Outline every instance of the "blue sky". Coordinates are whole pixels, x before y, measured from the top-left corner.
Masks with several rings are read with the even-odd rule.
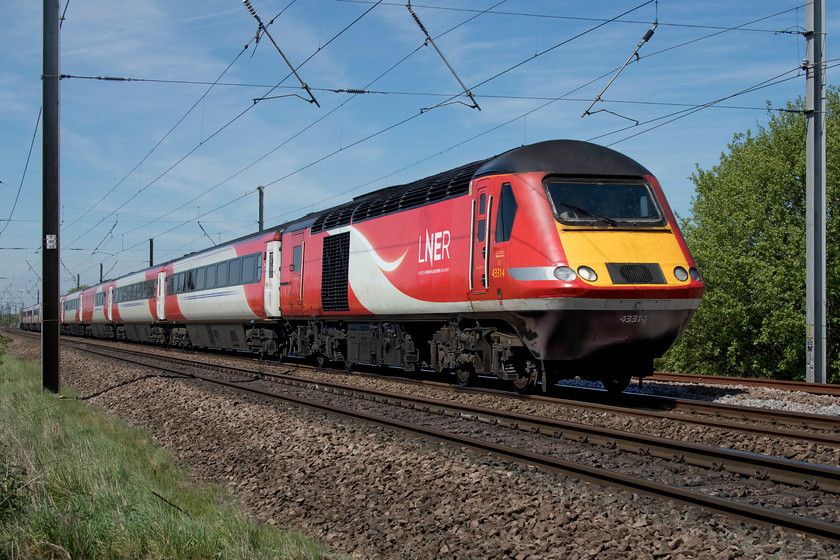
[[[767,122],[767,103],[776,108],[804,93],[805,77],[797,69],[805,55],[805,1],[784,0],[675,1],[417,0],[411,6],[482,110],[471,108],[461,86],[424,36],[403,2],[331,0],[252,0],[273,37],[321,106],[313,104],[265,36],[255,45],[256,22],[239,0],[113,2],[70,0],[61,32],[61,73],[75,77],[61,80],[61,202],[62,294],[75,285],[77,273],[84,285],[98,282],[101,262],[107,277],[116,277],[148,265],[148,238],[154,238],[156,263],[255,231],[259,185],[265,185],[266,226],[274,225],[375,189],[416,179],[525,144],[556,138],[588,140],[617,149],[639,161],[658,177],[674,210],[683,217],[690,213],[693,170],[714,166],[735,134]],[[0,220],[0,303],[34,304],[40,284],[41,148],[39,127],[25,176],[24,171],[41,103],[41,1],[7,0],[0,5]],[[592,109],[606,111],[580,116],[657,20],[655,33]],[[839,10],[827,2],[828,60]],[[137,81],[104,81],[92,77],[132,78]],[[698,112],[691,108],[728,98]],[[828,70],[828,83],[836,83],[836,69]]]

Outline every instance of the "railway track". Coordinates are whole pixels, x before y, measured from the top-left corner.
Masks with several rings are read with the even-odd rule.
[[[671,397],[625,393],[616,398],[601,390],[582,389],[573,387],[562,387],[549,396],[538,395],[522,396],[486,388],[459,387],[455,385],[401,378],[402,382],[409,383],[430,384],[443,389],[461,393],[483,393],[492,392],[509,397],[561,405],[567,407],[616,414],[625,414],[654,419],[670,419],[701,426],[731,430],[758,435],[788,438],[817,444],[840,445],[840,417],[765,409]],[[393,377],[374,374],[362,374],[372,377],[394,381]]]
[[[622,412],[654,418],[675,418],[700,425],[747,431],[759,434],[779,436],[835,445],[840,444],[840,417],[759,408],[665,396],[628,393],[621,394],[618,399],[611,398],[603,391],[573,388],[563,388],[565,395],[572,398],[560,399],[571,407],[576,404],[603,411]],[[535,400],[546,398],[541,396],[534,396]],[[559,397],[553,397],[552,401],[557,402]]]
[[[771,524],[837,541],[840,531],[840,469],[622,432],[545,418],[361,388],[268,372],[263,368],[241,368],[151,354],[129,357],[124,350],[97,348],[82,342],[78,348],[112,358],[123,360],[310,407],[447,442],[541,468],[616,487],[696,505],[755,522]]]
[[[494,389],[490,386],[480,387],[463,387],[453,384],[364,372],[354,372],[358,376],[412,384],[429,385],[444,391],[473,394],[492,393],[512,399],[527,399],[539,403],[548,403],[584,411],[588,410],[608,414],[621,414],[656,420],[670,419],[693,425],[732,431],[759,436],[781,437],[796,441],[821,445],[840,446],[840,417],[759,408],[673,397],[646,394],[624,393],[617,399],[605,391],[566,386],[557,387],[550,396],[538,395],[522,396]],[[303,364],[294,364],[296,368],[329,371],[343,376],[346,371],[317,368]],[[115,344],[107,342],[84,339],[88,345]],[[251,367],[253,358],[241,358],[242,362]],[[36,334],[15,331],[25,336],[40,336]],[[78,339],[64,338],[61,343],[68,343]],[[136,346],[126,346],[133,352],[137,351]]]
[[[710,384],[715,385],[739,385],[755,387],[762,387],[790,391],[799,391],[814,394],[823,395],[840,396],[840,385],[834,384],[819,384],[802,382],[738,377],[716,376],[663,372],[656,371],[653,376],[646,378],[646,380],[657,381]]]

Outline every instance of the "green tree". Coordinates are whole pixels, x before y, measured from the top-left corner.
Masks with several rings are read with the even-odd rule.
[[[805,329],[806,125],[801,98],[784,112],[770,112],[768,125],[759,125],[756,133],[737,134],[718,164],[709,170],[698,169],[691,177],[696,189],[688,219],[681,219],[681,228],[708,288],[698,312],[684,335],[659,364],[660,369],[694,373],[787,379],[805,379]],[[829,380],[840,381],[840,342],[836,335],[840,320],[840,263],[837,241],[840,237],[840,133],[838,88],[828,89],[827,134],[827,305],[828,323],[827,359]]]

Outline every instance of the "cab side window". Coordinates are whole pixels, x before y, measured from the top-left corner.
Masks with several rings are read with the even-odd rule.
[[[495,242],[505,242],[510,240],[512,227],[518,207],[518,205],[511,187],[510,183],[504,183],[502,186],[496,221],[496,231]]]

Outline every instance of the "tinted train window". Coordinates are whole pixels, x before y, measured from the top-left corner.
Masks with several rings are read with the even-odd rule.
[[[478,222],[477,235],[477,241],[482,242],[485,240],[486,219],[481,218]],[[483,216],[486,212],[486,194],[482,193],[480,196],[479,209],[479,216]]]
[[[229,270],[229,280],[231,285],[236,285],[241,283],[242,262],[239,258],[234,260],[230,261]]]
[[[510,240],[513,222],[518,208],[518,205],[513,193],[510,183],[504,183],[502,187],[496,222],[496,231],[495,242],[504,242]]]
[[[242,284],[248,284],[256,282],[257,270],[257,255],[251,255],[246,257],[242,261]]]
[[[291,271],[299,271],[301,262],[301,250],[302,252],[301,246],[297,246],[293,248],[293,261]]]
[[[216,287],[223,287],[227,286],[228,282],[228,262],[222,262],[217,265],[216,270]]]
[[[217,266],[213,265],[206,268],[206,272],[205,289],[211,289],[216,287],[216,267]]]
[[[570,225],[588,225],[620,227],[645,227],[664,226],[666,222],[658,204],[649,186],[641,182],[616,182],[556,179],[550,177],[545,180],[546,189],[553,208],[555,218],[562,223]]]

